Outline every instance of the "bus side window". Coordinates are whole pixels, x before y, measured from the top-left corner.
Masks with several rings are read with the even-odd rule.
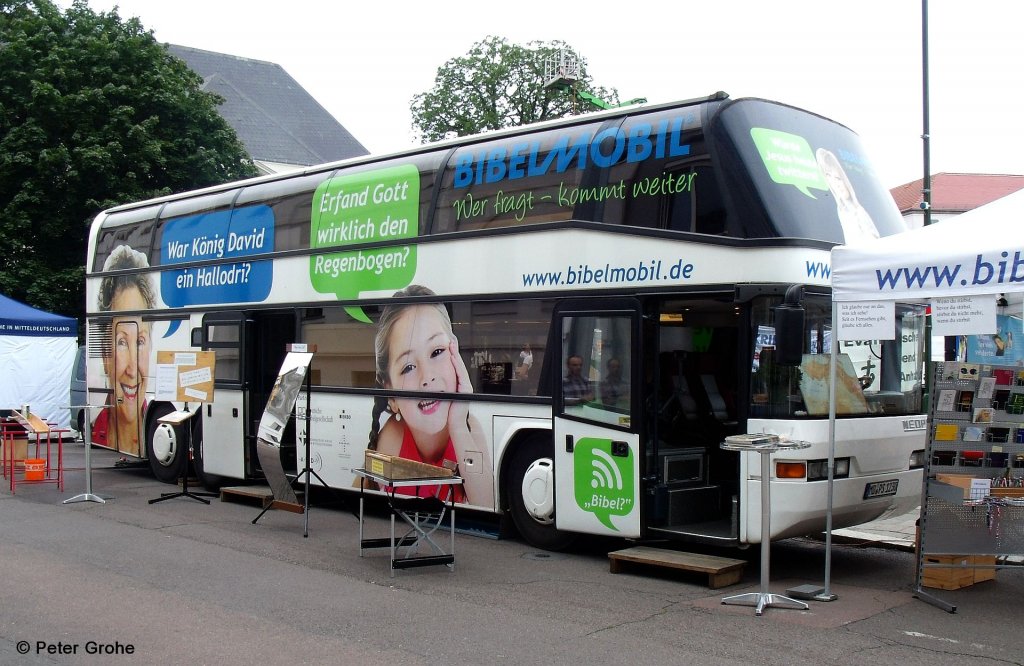
[[[710,165],[696,165],[674,173],[674,182],[679,184],[677,190],[668,201],[668,214],[667,227],[673,231],[693,232],[712,235],[726,235],[726,211],[713,170]]]

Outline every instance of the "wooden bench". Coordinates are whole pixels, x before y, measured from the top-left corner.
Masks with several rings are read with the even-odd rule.
[[[638,546],[609,553],[610,573],[620,573],[625,563],[631,563],[706,573],[708,577],[708,587],[715,589],[730,585],[740,581],[746,561],[710,555],[675,551],[642,546]]]

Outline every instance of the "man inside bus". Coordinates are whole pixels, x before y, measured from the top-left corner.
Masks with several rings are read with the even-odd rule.
[[[606,366],[606,374],[600,385],[600,400],[607,407],[622,409],[629,406],[629,384],[623,379],[620,359],[612,357],[608,360]]]
[[[589,381],[582,376],[583,360],[581,356],[573,354],[567,358],[567,373],[563,380],[563,397],[566,404],[573,405],[594,399],[593,394]]]

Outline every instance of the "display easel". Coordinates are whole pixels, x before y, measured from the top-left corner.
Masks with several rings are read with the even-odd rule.
[[[188,455],[182,480],[182,490],[174,493],[163,493],[160,497],[149,500],[149,504],[179,497],[187,497],[206,504],[211,504],[207,497],[215,497],[217,493],[205,492],[191,492],[188,487],[188,479],[192,471],[193,455],[192,430],[190,420],[196,413],[188,411],[188,403],[185,403],[183,410],[170,413],[158,419],[158,423],[165,424],[175,428],[184,426],[188,433]]]
[[[306,395],[305,414],[304,457],[304,467],[291,483],[304,482],[303,505],[275,499],[252,520],[252,524],[256,524],[269,509],[281,509],[304,514],[304,538],[308,538],[309,526],[309,512],[310,482],[311,477],[315,477],[323,487],[327,487],[327,483],[310,467],[311,419],[311,367],[312,357],[316,350],[316,346],[296,343],[287,345],[287,351],[291,354],[303,355],[291,363],[303,362],[304,374],[303,387]],[[295,369],[286,370],[290,360],[286,358],[285,364],[282,368],[275,391],[271,395],[264,418],[268,417],[267,412],[272,412],[270,405],[275,399],[275,393],[282,388],[282,378]],[[287,402],[291,405],[288,418],[292,418],[291,412],[294,408],[295,395]],[[278,420],[282,413],[279,409],[277,415]],[[283,431],[282,425],[279,431]]]
[[[68,499],[64,500],[63,504],[67,504],[90,501],[91,502],[104,503],[109,499],[113,499],[112,496],[93,494],[92,489],[91,452],[92,444],[91,433],[92,427],[91,422],[90,409],[94,407],[101,409],[106,409],[110,405],[92,406],[87,404],[78,406],[71,406],[70,409],[83,409],[85,413],[83,438],[85,446],[85,465],[86,487],[85,492]]]
[[[158,418],[156,422],[176,429],[184,427],[187,432],[187,455],[182,476],[182,491],[173,493],[164,493],[158,498],[150,500],[150,504],[178,497],[187,497],[207,504],[211,503],[204,497],[216,497],[217,493],[189,491],[188,479],[193,470],[194,450],[191,419],[202,410],[189,412],[189,402],[213,402],[215,360],[215,351],[162,351],[157,353],[157,376],[156,401],[183,402],[183,409]]]

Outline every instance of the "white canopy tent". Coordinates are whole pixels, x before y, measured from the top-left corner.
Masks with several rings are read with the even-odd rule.
[[[1024,289],[1024,189],[948,221],[858,244],[834,247],[831,253],[832,310],[833,332],[838,331],[837,312],[841,303],[864,302],[926,302],[930,299],[962,296],[1005,295],[1008,302],[1019,305]],[[825,589],[820,599],[835,598],[830,589],[831,510],[835,442],[835,376],[837,344],[832,344],[831,369],[829,487],[829,506],[827,519]]]
[[[857,245],[840,246],[833,249],[831,255],[833,299],[838,302],[863,301],[912,301],[959,296],[1003,293],[1020,303],[1020,294],[1024,289],[1024,189],[965,213],[951,220]]]
[[[19,409],[28,404],[32,412],[63,429],[69,428],[70,381],[77,348],[77,324],[76,319],[42,311],[0,295],[0,375],[4,380],[0,385],[0,409]]]

